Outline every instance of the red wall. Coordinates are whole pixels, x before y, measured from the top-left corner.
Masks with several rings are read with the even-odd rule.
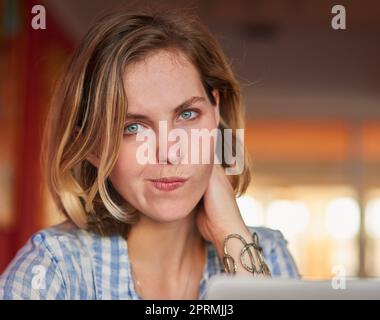
[[[18,91],[20,95],[18,105],[8,106],[19,108],[16,141],[14,148],[14,160],[12,164],[15,173],[13,182],[11,215],[13,220],[10,226],[0,229],[0,272],[2,272],[18,250],[34,232],[38,230],[42,225],[44,197],[41,176],[39,159],[42,131],[48,105],[48,101],[53,82],[58,76],[57,71],[62,69],[64,60],[67,58],[73,47],[72,43],[58,24],[50,11],[46,10],[46,29],[34,30],[31,26],[31,20],[34,15],[31,11],[33,6],[40,3],[33,0],[19,1],[17,15],[21,23],[16,33],[5,37],[5,43],[9,52],[10,63],[15,62],[11,71],[18,74],[11,79],[18,79],[12,85],[20,87]]]

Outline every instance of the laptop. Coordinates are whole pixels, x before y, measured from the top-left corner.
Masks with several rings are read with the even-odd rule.
[[[344,281],[322,280],[310,280],[269,278],[265,279],[246,276],[237,276],[217,275],[209,281],[206,291],[205,299],[208,300],[364,300],[380,300],[380,279],[364,279],[348,278]]]

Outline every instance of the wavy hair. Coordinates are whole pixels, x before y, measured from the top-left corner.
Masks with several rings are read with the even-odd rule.
[[[48,188],[58,209],[80,228],[88,229],[104,234],[127,231],[138,218],[138,211],[129,204],[114,188],[108,178],[117,159],[120,145],[123,138],[124,122],[128,108],[123,83],[123,74],[127,65],[140,61],[158,50],[171,50],[183,53],[198,71],[206,93],[212,104],[216,103],[212,94],[212,89],[218,89],[220,96],[220,120],[219,129],[233,129],[233,149],[236,154],[235,129],[244,128],[244,109],[241,98],[240,86],[218,42],[196,16],[188,12],[180,11],[161,12],[147,11],[124,11],[106,15],[93,24],[74,53],[64,71],[53,95],[43,135],[41,161],[42,167]],[[243,194],[246,190],[251,178],[249,153],[244,152],[245,164],[241,174],[229,177],[236,196]],[[100,161],[97,169],[86,158],[91,154],[96,155]],[[222,166],[228,166],[223,159]]]

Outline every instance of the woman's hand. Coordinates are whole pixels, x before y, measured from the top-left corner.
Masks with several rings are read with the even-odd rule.
[[[203,202],[200,207],[196,219],[198,228],[202,236],[213,243],[221,256],[223,253],[223,243],[224,239],[228,234],[237,233],[244,237],[250,243],[251,235],[243,220],[239,210],[231,183],[226,175],[222,166],[215,163],[213,169],[208,186],[203,197]]]

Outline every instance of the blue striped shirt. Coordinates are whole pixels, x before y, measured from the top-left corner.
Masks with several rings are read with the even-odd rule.
[[[120,235],[103,237],[85,230],[79,229],[69,222],[65,222],[55,226],[44,229],[34,234],[18,252],[0,278],[0,299],[143,299],[135,290],[128,253],[127,241]],[[259,237],[265,259],[273,277],[299,277],[295,263],[287,248],[287,243],[281,232],[262,227],[250,227],[251,232],[256,231]],[[208,282],[213,276],[224,272],[222,264],[212,243],[207,241],[205,246],[207,257],[200,283],[198,299],[204,299]]]

